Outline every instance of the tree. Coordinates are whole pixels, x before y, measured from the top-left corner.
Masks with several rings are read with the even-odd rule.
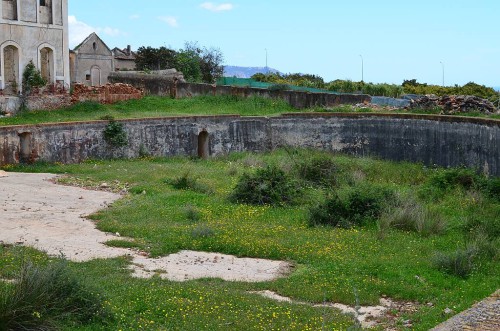
[[[30,60],[26,66],[23,73],[23,79],[22,81],[23,91],[25,95],[29,95],[32,91],[33,88],[46,86],[47,82],[43,78],[39,70],[35,68],[34,62]]]
[[[185,47],[183,51],[187,52],[198,58],[202,81],[206,83],[213,83],[219,78],[223,75],[224,68],[222,64],[224,58],[222,52],[217,48],[212,47],[210,48],[204,47],[200,47],[197,42],[186,42]]]
[[[147,47],[140,47],[137,52],[136,61],[135,59],[137,70],[163,70],[177,67],[176,58],[177,51],[170,49],[163,46],[159,48],[154,48],[149,46]]]
[[[149,47],[140,47],[137,52],[136,63],[137,70],[161,70],[174,68],[183,73],[186,80],[193,82],[198,82],[202,81],[206,83],[214,83],[217,79],[223,75],[223,54],[218,48],[212,48],[200,47],[197,42],[186,42],[184,48],[177,51],[163,47],[157,48]]]
[[[181,51],[177,52],[176,59],[177,65],[176,69],[182,72],[186,80],[192,82],[200,82],[202,79],[202,75],[200,65],[200,60],[197,54],[196,54],[191,51],[183,50],[179,50]]]

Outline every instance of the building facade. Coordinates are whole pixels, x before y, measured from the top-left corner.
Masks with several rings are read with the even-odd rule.
[[[69,89],[70,79],[68,29],[68,0],[1,0],[0,13],[0,89],[3,94],[16,94],[22,91],[22,74],[27,64],[32,61],[47,82],[51,84],[60,83]]]
[[[135,60],[137,54],[131,50],[131,46],[129,45],[124,49],[120,49],[116,47],[112,50],[114,57],[114,71],[134,71],[136,68]]]
[[[114,71],[114,57],[112,52],[106,44],[100,39],[96,33],[92,33],[80,44],[73,49],[70,53],[71,83],[81,83],[90,86],[99,86],[107,83],[109,74]]]

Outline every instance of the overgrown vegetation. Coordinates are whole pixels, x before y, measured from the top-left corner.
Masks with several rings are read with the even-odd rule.
[[[283,85],[290,85],[304,87],[309,87],[344,93],[361,93],[376,96],[384,96],[397,98],[405,94],[413,94],[424,95],[433,94],[438,96],[453,95],[471,95],[492,101],[495,105],[499,105],[499,93],[492,88],[470,82],[462,86],[457,85],[453,86],[444,86],[430,85],[423,83],[418,83],[416,79],[405,80],[401,85],[394,84],[380,83],[376,84],[362,81],[342,80],[338,79],[330,82],[325,82],[322,77],[316,75],[304,74],[288,74],[272,73],[266,74],[258,73],[251,77],[257,81]]]
[[[225,282],[211,278],[179,283],[154,278],[149,280],[131,278],[127,258],[94,261],[70,266],[82,277],[90,277],[115,317],[111,326],[99,321],[91,321],[89,325],[79,326],[70,321],[62,321],[63,329],[80,330],[108,330],[167,329],[177,330],[334,329],[345,330],[352,325],[352,319],[341,315],[335,310],[276,302],[254,295],[250,291],[271,290],[295,300],[317,303],[334,302],[356,305],[378,304],[380,297],[384,295],[399,301],[420,302],[416,312],[407,312],[394,319],[396,327],[409,318],[415,330],[428,330],[448,317],[441,312],[452,305],[457,313],[498,290],[500,202],[490,192],[497,179],[483,177],[469,170],[428,168],[419,164],[399,163],[288,148],[268,154],[235,153],[225,157],[201,161],[184,158],[144,158],[136,160],[90,161],[77,165],[48,164],[9,166],[7,170],[65,173],[70,176],[65,183],[111,183],[117,180],[129,183],[131,194],[111,207],[92,216],[100,230],[132,238],[130,242],[114,241],[115,246],[137,248],[154,257],[164,256],[184,249],[290,261],[297,267],[289,276],[275,281],[256,283]],[[254,176],[269,165],[274,165],[274,174],[286,176],[294,189],[301,188],[302,196],[293,203],[262,204],[240,203],[228,200],[245,173]],[[332,214],[342,211],[347,228],[339,226],[310,226],[310,211],[337,196]],[[40,263],[41,254],[18,247],[0,246],[0,279],[10,279],[23,260],[13,253],[21,250]],[[166,178],[206,185],[211,189],[210,195],[191,189],[191,184],[179,189],[166,182]],[[390,221],[381,236],[381,222],[386,218]],[[317,180],[317,176],[333,177],[327,181]]]
[[[62,260],[56,260],[43,265],[37,265],[30,261],[24,262],[14,276],[11,284],[0,284],[0,330],[57,330],[62,323],[76,326],[93,323],[104,323],[111,318],[111,313],[105,305],[105,299],[90,289],[68,268],[67,263]]]
[[[43,78],[39,70],[35,67],[34,63],[30,60],[26,66],[23,72],[23,81],[22,79],[23,93],[25,95],[29,95],[32,93],[33,89],[45,86],[48,83]]]
[[[139,100],[132,100],[104,105],[94,102],[88,102],[78,103],[70,107],[58,110],[48,111],[33,111],[20,113],[15,116],[0,118],[0,125],[32,124],[77,121],[99,120],[104,117],[116,119],[145,118],[151,118],[165,116],[219,115],[228,114],[238,114],[244,116],[273,116],[296,110],[283,100],[269,99],[257,97],[246,98],[235,96],[204,96],[180,99],[172,99],[168,97],[152,96],[147,96]]]
[[[273,205],[277,206],[289,204],[293,204],[300,195],[300,188],[297,184],[285,171],[274,165],[269,165],[264,168],[257,169],[255,173],[246,173],[241,176],[230,197],[231,202],[244,203],[258,205]]]
[[[354,226],[362,226],[376,221],[394,197],[393,192],[389,189],[385,187],[368,184],[363,184],[348,189],[344,192],[334,193],[333,197],[328,198],[324,203],[311,209],[310,213],[309,224],[313,226],[318,225],[326,225],[343,228],[350,228]]]
[[[123,147],[128,145],[128,140],[126,131],[125,131],[122,123],[118,122],[111,118],[109,122],[106,126],[103,132],[104,137],[106,142],[112,147],[116,148]]]

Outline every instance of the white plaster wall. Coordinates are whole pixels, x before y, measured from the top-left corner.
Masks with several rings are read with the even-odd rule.
[[[18,83],[20,86],[22,72],[27,64],[31,61],[40,69],[41,60],[39,49],[47,47],[54,51],[54,65],[52,79],[52,83],[59,82],[64,83],[68,88],[70,83],[69,58],[68,25],[68,0],[47,0],[47,7],[40,7],[38,0],[24,0],[2,1],[0,8],[0,54],[2,54],[5,47],[12,45],[19,48],[19,64]],[[0,89],[5,89],[6,79],[1,74],[5,72],[3,56],[0,56]],[[7,19],[4,17],[15,17],[11,12],[17,10],[17,19]]]

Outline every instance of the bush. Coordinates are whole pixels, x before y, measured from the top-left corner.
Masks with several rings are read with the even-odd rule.
[[[112,316],[104,306],[104,298],[90,291],[68,268],[62,259],[44,266],[37,266],[30,262],[25,263],[17,275],[13,284],[5,287],[0,287],[0,330],[45,330],[56,329],[56,324],[63,320],[69,320],[82,324],[98,320],[104,321]]]
[[[112,119],[107,125],[104,130],[104,137],[106,141],[110,146],[115,147],[123,147],[128,145],[127,133],[125,131],[122,123],[117,122]]]
[[[241,176],[230,197],[231,201],[239,203],[245,203],[257,205],[281,205],[294,203],[300,195],[300,189],[295,181],[286,173],[281,169],[276,166],[268,166],[265,168],[259,169],[253,174],[246,173]]]
[[[23,90],[26,95],[30,94],[33,88],[46,86],[47,82],[43,78],[39,70],[35,66],[31,59],[26,66],[23,73],[23,81],[22,79]]]
[[[457,276],[463,278],[467,278],[472,272],[474,268],[474,262],[477,252],[474,247],[470,247],[465,249],[458,249],[454,252],[448,253],[437,252],[433,257],[433,264],[440,270],[449,274]]]
[[[192,222],[197,222],[201,220],[202,218],[202,213],[194,206],[190,205],[186,205],[184,209],[184,212],[187,219]]]
[[[486,182],[483,187],[483,191],[491,198],[497,201],[500,201],[500,178],[489,178]]]
[[[329,157],[325,155],[321,155],[323,156],[318,156],[307,159],[296,166],[299,177],[304,180],[316,185],[327,186],[334,186],[337,182],[335,177],[338,171],[338,169],[334,161]]]
[[[478,255],[488,258],[495,258],[500,257],[500,213],[499,209],[488,212],[484,211],[485,212],[475,213],[467,216],[463,225],[463,230],[469,243],[478,249]]]
[[[197,178],[191,176],[189,171],[186,171],[182,176],[171,179],[166,180],[166,182],[176,189],[181,190],[190,190],[201,193],[210,193],[211,189],[207,186],[198,182]]]
[[[205,225],[199,225],[192,230],[191,234],[192,238],[196,239],[213,237],[216,234],[214,230],[211,228]]]
[[[409,231],[416,232],[424,236],[444,233],[446,229],[446,223],[444,219],[440,214],[429,209],[423,206],[411,197],[407,197],[398,206],[387,211],[382,215],[378,222],[379,230],[383,232],[389,228],[393,228],[405,231]]]
[[[441,190],[446,191],[456,187],[460,187],[464,189],[468,190],[478,185],[481,181],[480,176],[470,169],[462,168],[453,168],[439,172],[429,178],[429,184]]]
[[[349,228],[353,226],[360,226],[376,219],[380,216],[394,195],[392,191],[382,187],[364,184],[353,188],[342,198],[336,195],[328,199],[322,204],[316,207],[310,209],[309,223],[311,226],[322,225],[326,225],[344,228]]]

